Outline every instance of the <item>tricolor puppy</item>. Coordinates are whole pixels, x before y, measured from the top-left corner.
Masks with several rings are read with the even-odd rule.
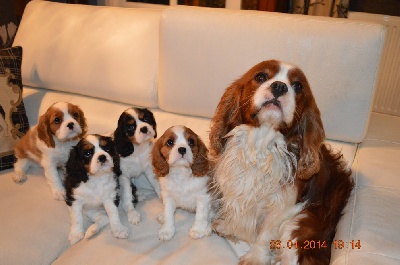
[[[134,207],[132,195],[132,181],[144,173],[152,186],[159,192],[159,185],[155,178],[152,168],[150,155],[153,145],[153,140],[157,137],[156,126],[156,122],[153,113],[147,109],[139,108],[129,108],[120,115],[118,122],[118,126],[113,135],[117,151],[120,154],[122,175],[120,176],[121,192],[122,205],[128,216],[129,222],[133,224],[139,223],[141,218],[139,213]]]
[[[14,166],[15,172],[13,178],[15,182],[23,182],[27,179],[26,172],[31,165],[36,163],[43,167],[45,176],[55,198],[59,200],[64,200],[65,190],[62,184],[62,181],[57,171],[57,167],[63,167],[67,161],[70,149],[77,144],[79,140],[83,137],[87,130],[86,120],[82,111],[79,107],[73,104],[65,102],[57,102],[48,108],[48,110],[40,117],[37,125],[32,127],[21,139],[15,147],[15,154],[17,161]]]
[[[196,212],[195,221],[189,232],[189,236],[194,239],[200,238],[211,235],[210,217],[211,205],[211,197],[208,190],[208,186],[210,179],[208,175],[209,167],[209,163],[207,158],[208,150],[200,138],[190,129],[184,126],[175,126],[168,129],[155,143],[152,153],[152,161],[155,173],[159,178],[164,209],[163,213],[158,216],[158,221],[163,224],[159,232],[159,239],[163,241],[169,240],[173,237],[175,232],[174,221],[174,214],[177,207],[190,211]]]
[[[250,249],[241,259],[240,264],[329,264],[331,255],[331,245],[336,231],[336,227],[354,185],[348,168],[341,154],[333,151],[324,143],[325,135],[320,113],[306,77],[298,67],[278,61],[263,61],[252,68],[225,90],[211,123],[210,140],[210,152],[216,164],[214,172],[214,184],[221,197],[221,207],[213,224],[213,229],[219,234],[232,239],[247,241],[250,245]],[[305,245],[307,241],[319,241],[322,247],[309,250]],[[272,242],[281,242],[282,246],[274,244]]]
[[[110,223],[113,236],[120,238],[127,238],[129,234],[129,230],[121,224],[117,207],[119,203],[118,191],[119,185],[118,178],[121,174],[118,155],[111,137],[96,135],[87,135],[71,150],[68,161],[66,165],[66,176],[65,180],[66,194],[66,202],[70,207],[71,228],[68,239],[71,245],[75,244],[85,236],[85,238],[91,238],[103,227]],[[87,230],[84,235],[83,226],[83,210],[94,223]]]

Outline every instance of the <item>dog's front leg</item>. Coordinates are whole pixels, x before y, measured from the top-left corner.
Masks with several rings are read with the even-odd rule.
[[[141,216],[139,212],[135,209],[132,201],[133,199],[132,193],[132,189],[130,183],[131,180],[129,176],[123,175],[120,176],[120,181],[122,197],[122,204],[123,208],[127,214],[128,215],[128,219],[131,224],[135,224],[135,225],[139,223],[141,219]]]
[[[163,216],[159,216],[158,219],[162,224],[162,226],[160,229],[158,234],[161,241],[166,241],[171,240],[175,233],[174,221],[174,217],[176,208],[176,204],[174,200],[168,196],[163,197],[164,211]]]
[[[47,159],[42,161],[42,165],[46,179],[51,188],[54,198],[58,200],[64,200],[66,192],[58,172],[56,163],[54,161],[48,160]]]
[[[119,215],[118,210],[112,199],[107,199],[104,203],[104,207],[109,217],[110,224],[112,232],[112,233],[116,238],[125,239],[123,238],[128,238],[129,234],[129,232],[128,228],[127,228],[121,224]]]
[[[209,221],[209,217],[211,209],[211,200],[209,195],[203,195],[205,196],[200,196],[197,198],[196,205],[196,212],[195,219],[194,223],[189,232],[189,236],[194,239],[202,238],[202,237],[210,235],[212,230],[211,231],[211,226]]]
[[[68,239],[71,245],[73,245],[78,242],[84,237],[83,228],[83,212],[82,214],[83,205],[80,201],[76,200],[75,200],[72,205],[73,206],[69,207],[70,213],[70,217],[71,225],[69,234]]]

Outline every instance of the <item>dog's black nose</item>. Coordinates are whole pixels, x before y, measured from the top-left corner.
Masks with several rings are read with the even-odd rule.
[[[104,163],[108,160],[107,159],[105,155],[100,155],[98,158],[99,162]]]
[[[148,132],[148,128],[145,126],[146,127],[143,127],[139,130],[143,133],[146,134]]]
[[[74,124],[75,123],[72,122],[68,123],[67,127],[71,130],[75,129],[74,128]]]
[[[278,81],[275,81],[275,82],[271,84],[272,92],[272,93],[275,98],[277,98],[283,95],[288,92],[288,88],[286,84],[282,82]]]
[[[184,147],[179,147],[178,149],[178,153],[182,155],[183,156],[186,152],[186,148]]]

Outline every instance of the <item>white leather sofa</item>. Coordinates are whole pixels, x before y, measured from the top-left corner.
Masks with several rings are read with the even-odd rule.
[[[252,11],[237,11],[181,7],[158,10],[71,5],[39,1],[28,3],[14,43],[23,47],[22,75],[24,87],[23,98],[31,125],[36,124],[39,116],[55,101],[67,101],[77,104],[83,109],[89,125],[89,133],[108,133],[114,131],[119,114],[129,106],[149,107],[155,114],[159,136],[171,125],[182,124],[194,129],[208,144],[209,121],[225,88],[257,62],[274,58],[299,65],[307,75],[322,114],[328,140],[335,149],[341,150],[352,168],[356,187],[338,226],[335,240],[344,242],[343,249],[336,243],[332,248],[331,264],[400,264],[400,216],[400,185],[398,180],[400,169],[400,118],[374,113],[371,117],[371,106],[376,82],[379,77],[379,64],[385,37],[385,29],[378,25],[355,21]],[[130,230],[130,237],[125,240],[114,239],[108,226],[94,238],[82,241],[70,248],[67,237],[70,224],[67,204],[54,200],[40,168],[29,170],[27,183],[18,186],[11,180],[12,170],[0,171],[0,264],[237,264],[241,249],[216,235],[197,240],[191,239],[186,235],[193,221],[194,215],[178,209],[176,216],[176,235],[170,242],[158,241],[156,215],[162,208],[161,202],[144,177],[136,184],[147,196],[146,200],[137,204],[143,220],[137,225],[129,224],[125,213],[120,211],[122,221]],[[360,241],[361,247],[352,249],[351,240]]]

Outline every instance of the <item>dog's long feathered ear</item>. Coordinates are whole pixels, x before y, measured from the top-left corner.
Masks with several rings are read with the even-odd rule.
[[[120,168],[120,157],[117,151],[115,143],[110,137],[108,140],[110,144],[112,159],[113,157],[113,171],[117,178],[122,174],[122,172]]]
[[[227,141],[223,137],[234,128],[242,123],[242,118],[240,110],[240,100],[243,88],[243,82],[239,79],[226,89],[218,105],[214,116],[211,121],[211,127],[209,136],[210,142],[210,152],[213,157],[217,157],[223,150]]]
[[[40,115],[39,121],[37,126],[38,138],[45,143],[48,147],[53,148],[55,147],[55,143],[53,137],[53,135],[50,129],[50,118],[46,113],[41,116]]]
[[[87,122],[83,112],[78,106],[77,110],[78,108],[79,116],[79,124],[82,130],[82,133],[80,134],[80,138],[84,137],[86,134],[88,130]]]
[[[163,142],[163,138],[159,138],[155,143],[152,150],[152,163],[155,175],[158,177],[165,177],[169,172],[169,166],[166,160],[166,158],[162,155],[161,150]]]
[[[198,152],[192,166],[192,172],[194,176],[203,176],[208,174],[210,169],[210,166],[208,158],[208,150],[207,148],[203,142],[198,136],[197,138]]]
[[[325,137],[322,121],[320,117],[320,113],[314,99],[312,99],[309,106],[304,110],[299,122],[292,130],[291,134],[293,139],[292,143],[296,150],[294,153],[298,156],[296,177],[300,179],[308,179],[320,170],[321,157],[320,150]],[[290,143],[287,148],[291,148]]]
[[[66,189],[66,202],[70,207],[74,200],[73,195],[73,189],[79,186],[80,182],[86,182],[88,179],[88,174],[85,168],[81,157],[80,156],[80,146],[78,142],[78,145],[72,148],[70,151],[68,160],[66,164],[66,174],[64,182],[64,185]]]
[[[133,143],[129,140],[126,134],[126,119],[127,115],[124,111],[120,116],[118,122],[118,126],[116,130],[114,132],[114,138],[115,146],[117,151],[122,157],[126,157],[130,155],[134,152],[134,147]]]

